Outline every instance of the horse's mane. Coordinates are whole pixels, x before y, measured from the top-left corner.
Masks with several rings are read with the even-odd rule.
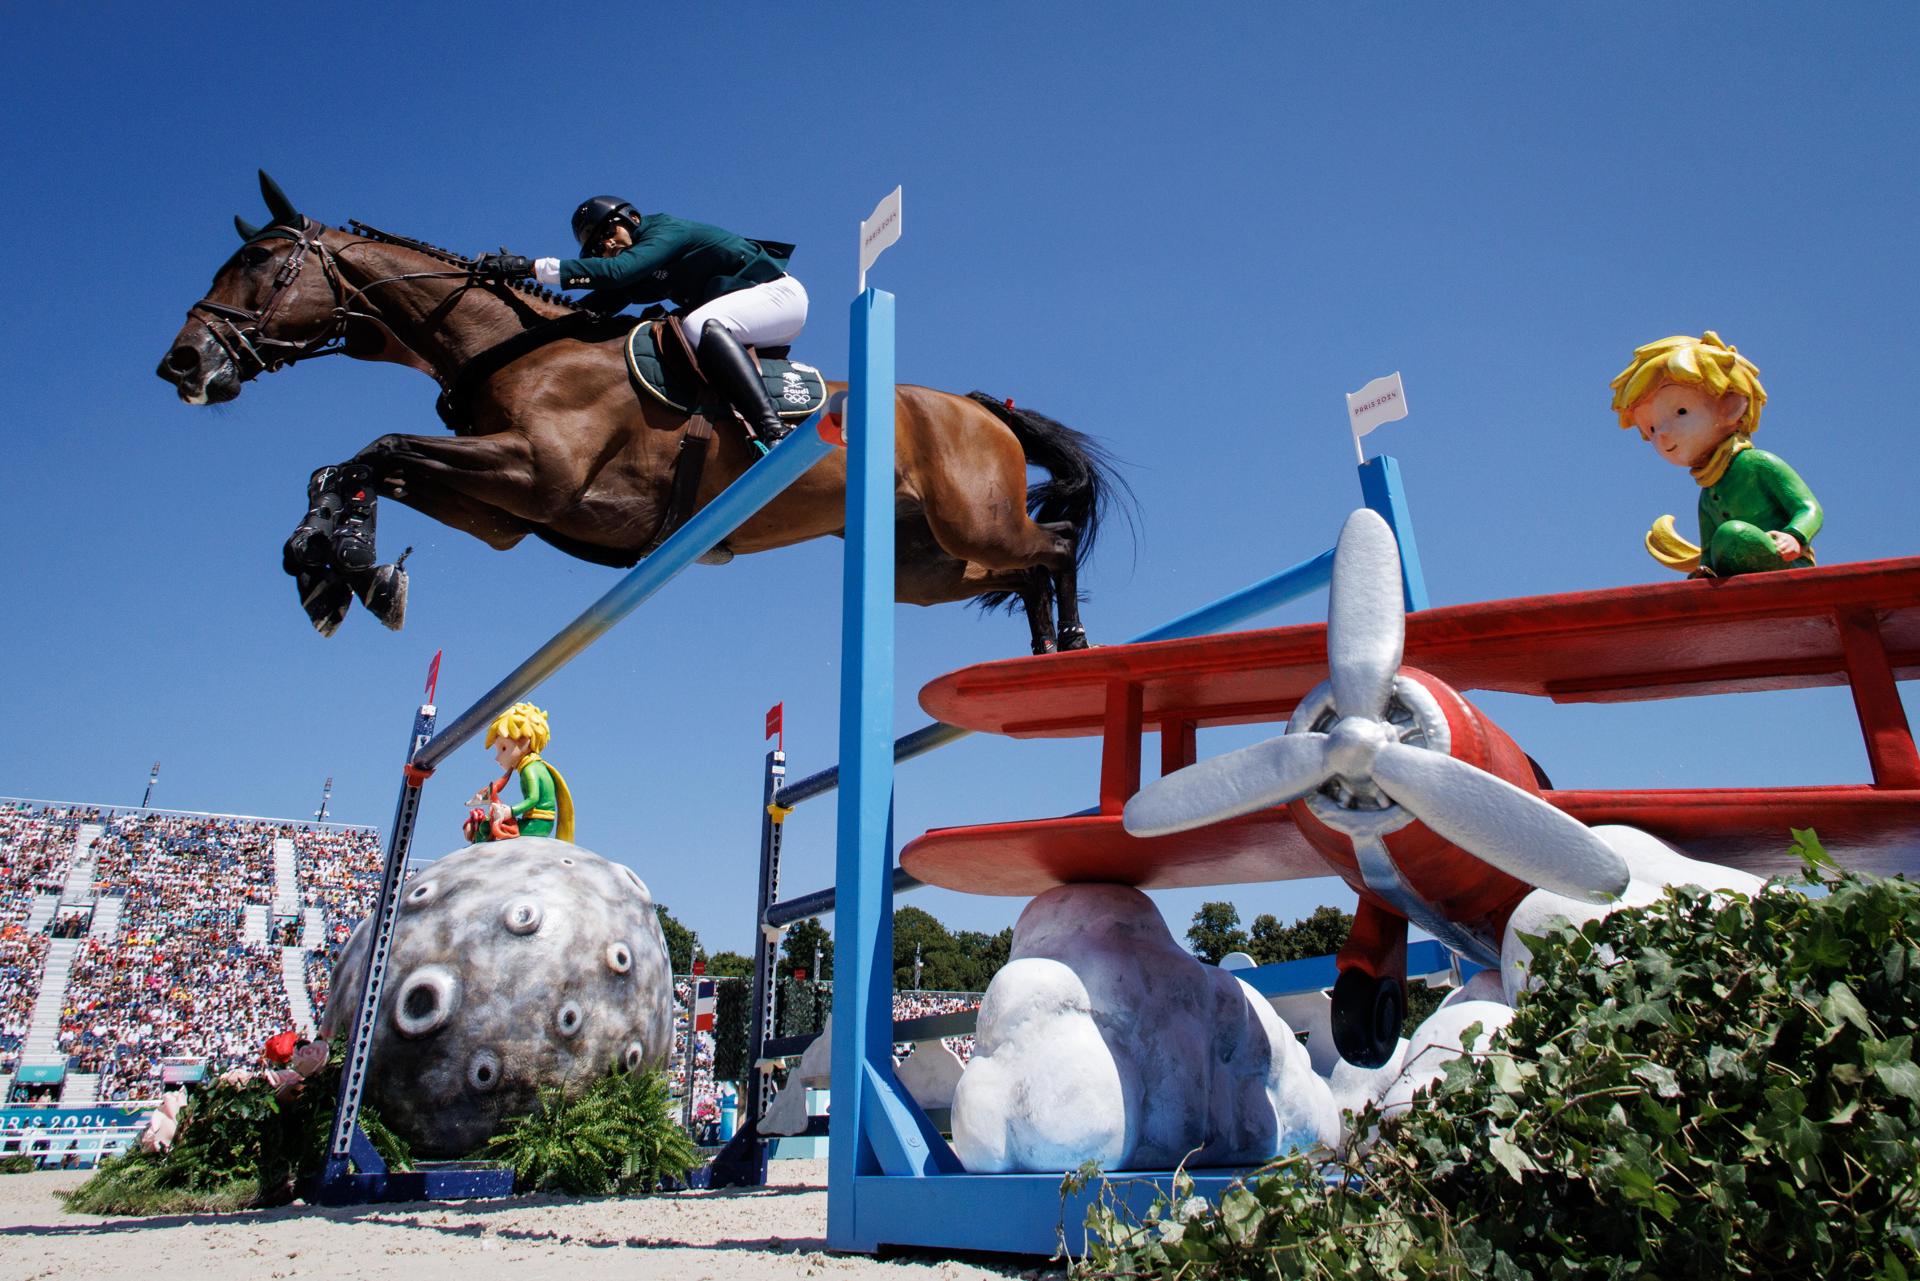
[[[375,242],[406,248],[426,255],[446,264],[464,269],[471,269],[477,261],[446,249],[412,238],[380,230],[350,218],[347,225],[353,234]],[[529,281],[508,282],[507,287],[526,296],[572,311],[586,310],[577,303],[563,295]]]

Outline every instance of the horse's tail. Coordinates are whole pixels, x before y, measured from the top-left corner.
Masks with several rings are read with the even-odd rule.
[[[1076,530],[1076,564],[1085,565],[1109,508],[1116,502],[1132,528],[1135,499],[1126,481],[1118,473],[1112,455],[1096,440],[1046,416],[977,390],[968,396],[1005,423],[1020,443],[1027,461],[1049,473],[1047,480],[1028,488],[1027,505],[1031,518],[1039,523],[1067,522]],[[1014,592],[998,591],[984,594],[977,600],[983,608],[1010,607],[1019,599]]]

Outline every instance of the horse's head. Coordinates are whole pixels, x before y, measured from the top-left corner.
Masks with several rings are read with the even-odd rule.
[[[243,245],[218,271],[205,297],[189,308],[188,317],[156,372],[175,388],[181,399],[192,404],[222,403],[236,398],[244,382],[315,352],[342,331],[343,319],[331,251],[319,239],[326,229],[299,213],[273,180],[262,171],[259,183],[272,220],[262,228],[234,218]]]

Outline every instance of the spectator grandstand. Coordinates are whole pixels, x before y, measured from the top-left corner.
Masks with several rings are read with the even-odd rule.
[[[96,1076],[99,1101],[153,1098],[160,1093],[163,1058],[204,1059],[210,1073],[256,1064],[265,1039],[292,1026],[307,1029],[326,1003],[334,956],[378,894],[383,845],[375,829],[258,818],[6,800],[0,802],[0,1077],[10,1077],[26,1055],[45,982],[54,981],[39,1062],[63,1060],[73,1077]],[[895,996],[895,1018],[904,1019],[977,1007],[978,994],[902,991]],[[708,1116],[717,1098],[711,1038],[695,1037],[693,1093],[696,1113]],[[675,1045],[668,1069],[677,1077],[684,1068],[691,981],[676,978]],[[972,1051],[971,1036],[946,1041],[964,1060]],[[55,947],[67,949],[57,971],[48,954]]]
[[[96,1097],[103,1100],[153,1097],[159,1093],[162,1058],[203,1058],[211,1071],[255,1063],[268,1036],[313,1019],[301,996],[313,978],[323,993],[330,967],[324,949],[369,908],[379,885],[380,842],[374,830],[246,817],[0,800],[0,1075],[9,1075],[31,1050],[30,1025],[43,994],[54,1002],[42,1016],[49,1038],[35,1062],[64,1061],[71,1080],[98,1077]],[[47,958],[53,936],[76,937],[57,969]]]

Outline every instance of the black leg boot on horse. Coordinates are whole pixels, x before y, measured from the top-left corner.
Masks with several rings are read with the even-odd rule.
[[[317,631],[330,637],[344,619],[352,602],[352,590],[332,566],[332,542],[344,504],[334,487],[340,469],[326,466],[313,472],[308,485],[309,512],[283,546],[283,570],[295,579],[301,606]]]
[[[378,565],[375,547],[376,499],[370,487],[373,473],[362,463],[316,470],[309,482],[309,513],[287,542],[283,552],[283,567],[296,581],[303,609],[321,635],[331,635],[344,619],[354,595],[388,628],[399,631],[404,621],[408,581],[403,567],[406,553],[391,565]]]
[[[381,565],[374,549],[374,528],[380,516],[372,488],[374,470],[364,463],[349,463],[340,469],[340,524],[333,534],[333,565],[347,581],[368,611],[391,631],[398,631],[407,620],[407,572],[403,567],[414,550],[409,546],[392,565]]]
[[[780,419],[754,362],[734,336],[718,321],[709,321],[699,340],[698,356],[702,372],[748,426],[755,443],[766,451],[791,432],[791,427]]]

